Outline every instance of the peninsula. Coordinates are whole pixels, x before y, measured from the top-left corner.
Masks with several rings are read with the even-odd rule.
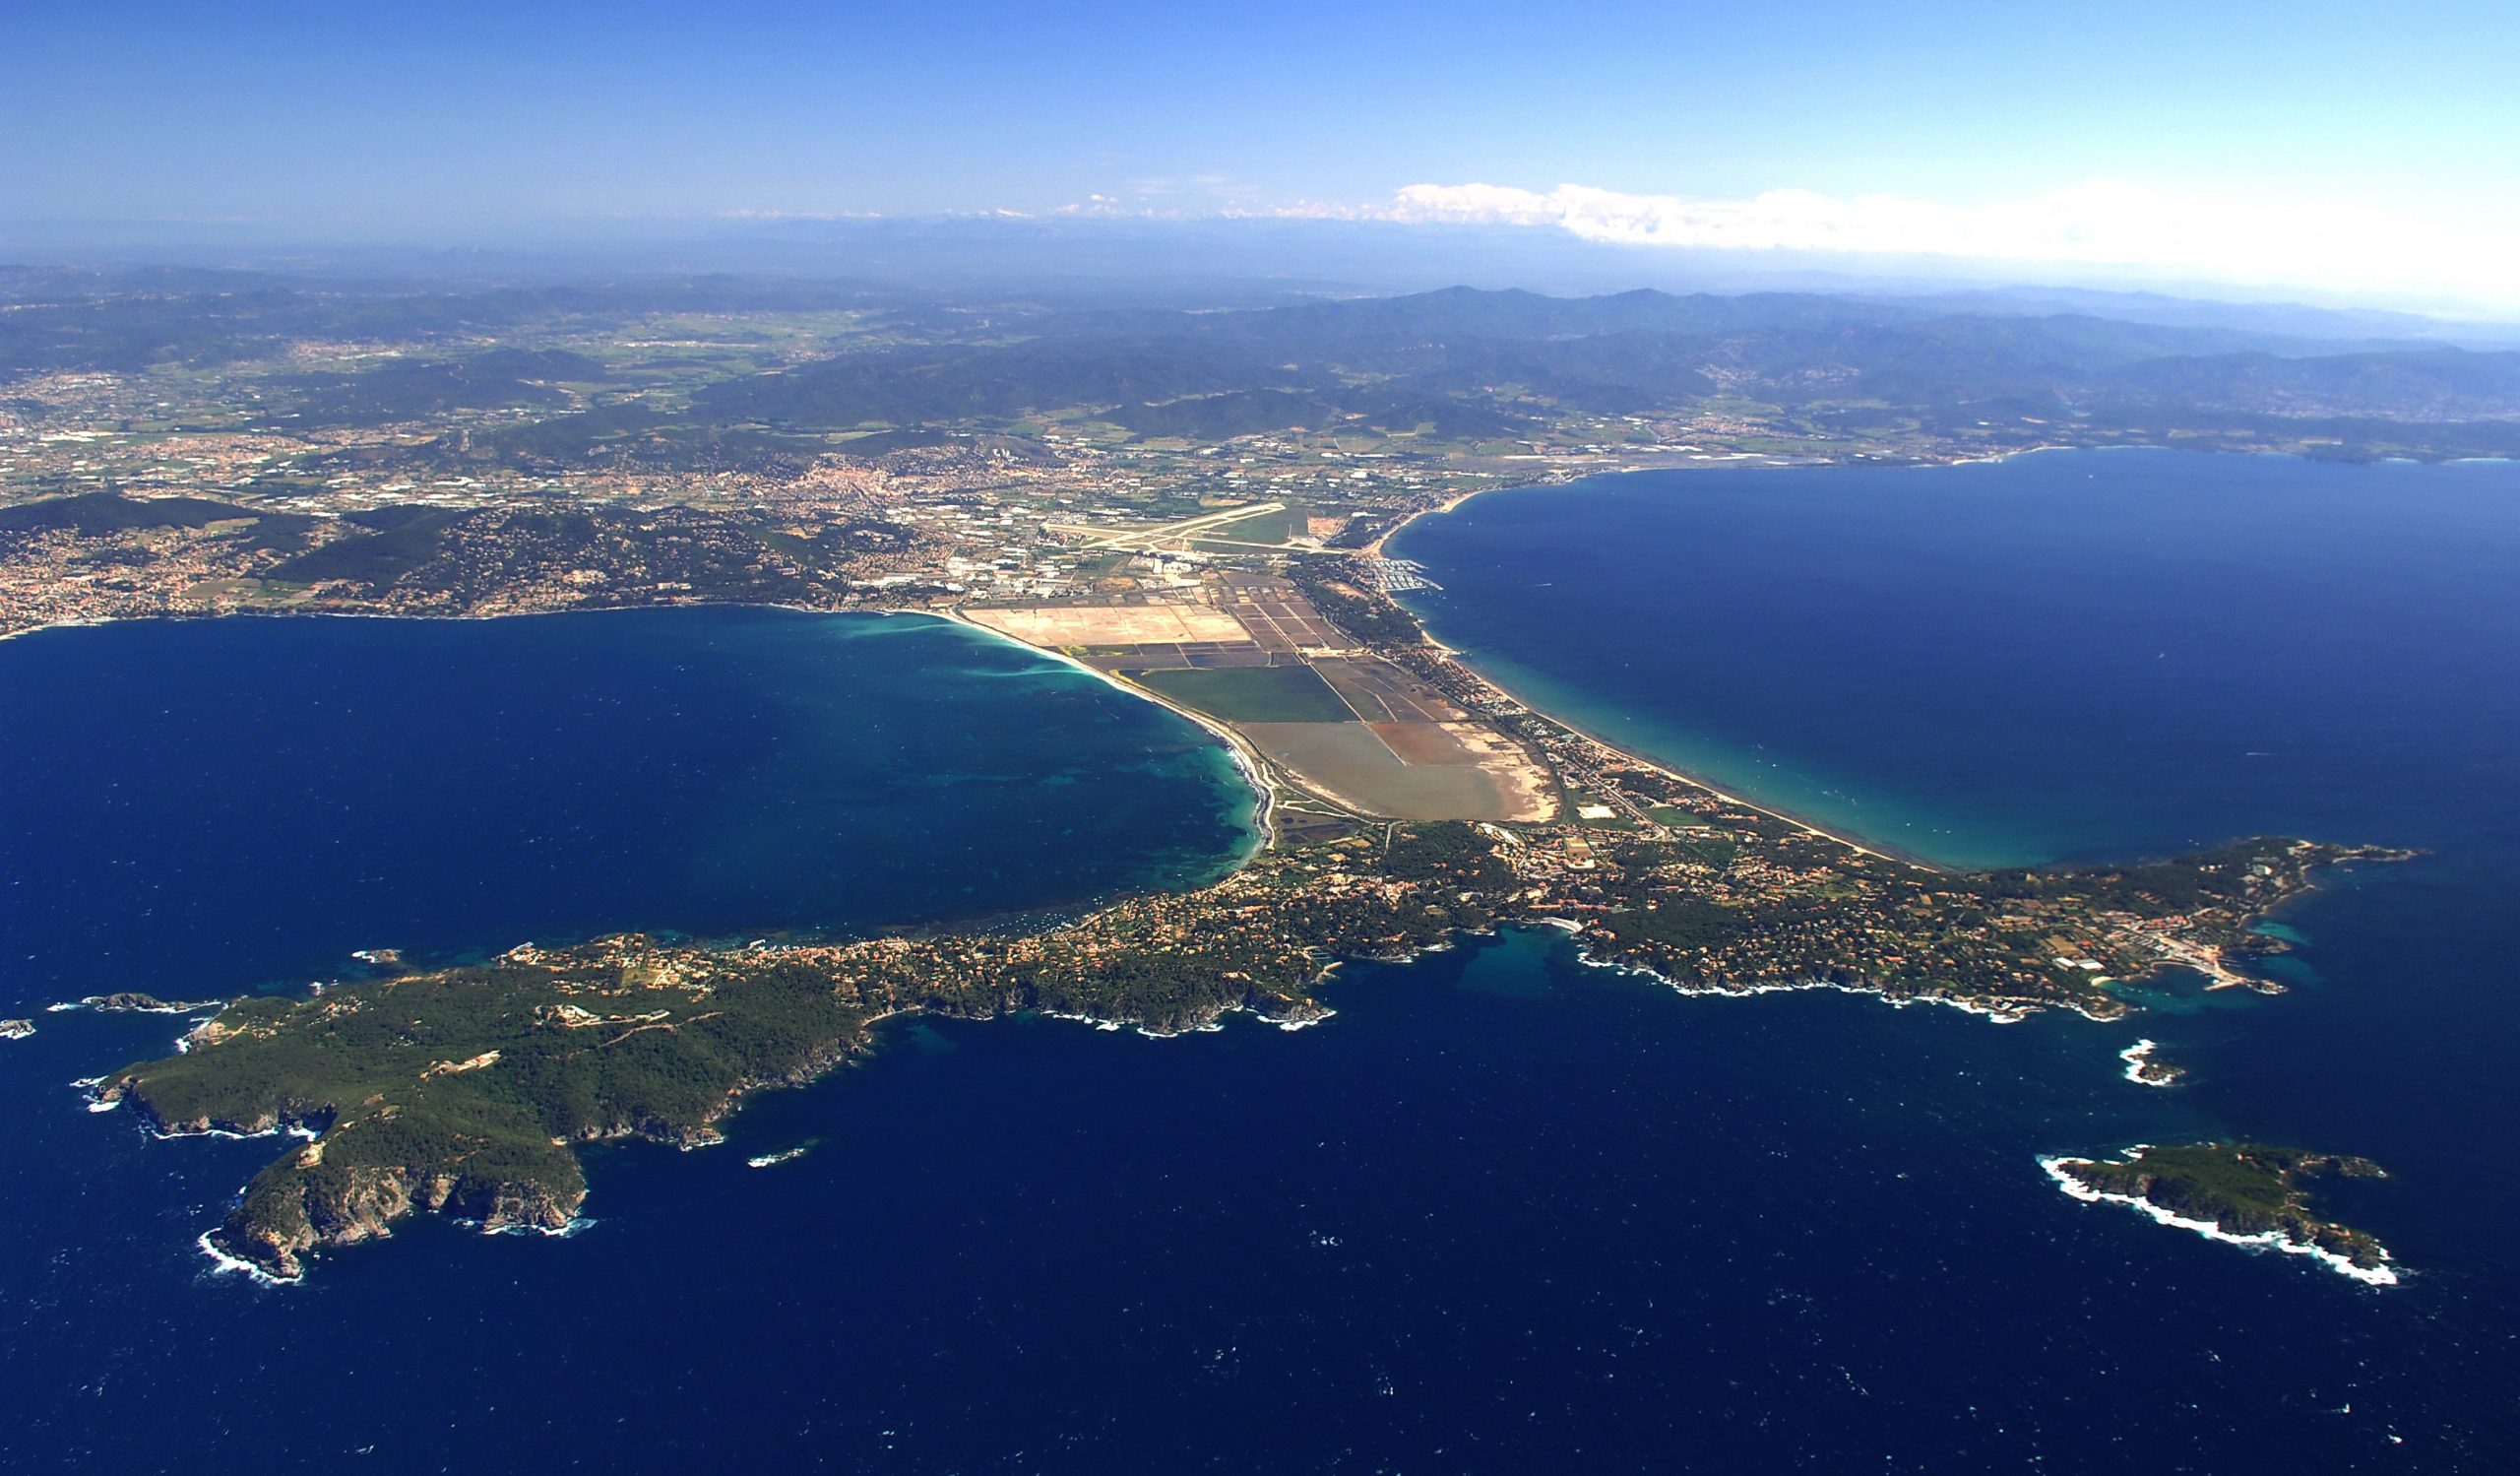
[[[841,939],[744,949],[613,938],[423,972],[375,951],[380,981],[232,1003],[186,1038],[184,1054],[108,1076],[95,1105],[129,1105],[166,1129],[315,1134],[260,1175],[214,1240],[244,1264],[294,1275],[308,1250],[376,1234],[416,1208],[506,1226],[565,1225],[585,1193],[574,1147],[612,1136],[698,1143],[746,1092],[809,1077],[860,1051],[885,1015],[1038,1009],[1178,1031],[1238,1008],[1300,1024],[1324,969],[1511,923],[1561,926],[1594,962],[1650,971],[1690,992],[1836,988],[2017,1018],[2036,1008],[2123,1016],[2119,984],[2180,967],[2216,986],[2276,990],[2244,957],[2284,944],[2248,931],[2330,865],[2400,853],[2267,839],[2142,866],[1953,874],[1813,828],[1598,741],[1481,678],[1394,601],[1426,573],[1385,552],[1396,529],[1479,491],[1637,468],[1952,463],[2051,446],[2161,445],[2363,459],[2510,455],[2520,355],[2358,341],[2306,359],[2270,336],[1815,296],[1553,298],[1484,291],[1103,314],[1004,295],[966,298],[785,280],[411,289],[31,275],[0,284],[16,325],[0,372],[0,638],[66,622],[254,611],[460,616],[716,603],[931,613],[981,625],[1182,713],[1229,744],[1263,795],[1269,841],[1240,872],[1202,892],[1122,900],[1055,932]],[[194,1010],[138,996],[98,996],[94,1008]],[[2136,1080],[2164,1082],[2175,1068],[2134,1058]]]
[[[1294,1027],[1324,1015],[1316,989],[1340,959],[1401,957],[1505,925],[1563,927],[1591,961],[1650,973],[1688,993],[1827,988],[1959,1007],[2003,1020],[2053,1007],[2112,1019],[2130,1010],[2113,986],[2181,965],[2236,983],[2238,954],[2281,944],[2249,930],[2333,866],[2405,853],[2267,838],[2139,866],[1957,873],[1870,851],[1719,794],[1570,731],[1493,689],[1425,639],[1406,610],[1345,568],[1313,569],[1293,580],[1225,585],[1218,605],[1073,617],[1169,638],[1204,619],[1210,647],[1229,648],[1220,616],[1266,625],[1289,644],[1288,661],[1176,669],[1211,681],[1158,682],[1142,646],[1108,639],[1075,656],[1120,684],[1147,689],[1225,734],[1268,796],[1269,842],[1232,876],[1193,892],[1123,899],[1060,928],[723,947],[621,935],[559,948],[519,947],[479,967],[401,972],[376,982],[235,1001],[188,1034],[178,1055],[110,1073],[94,1089],[98,1107],[130,1106],[162,1132],[299,1133],[309,1137],[258,1174],[210,1241],[220,1254],[278,1278],[302,1274],[307,1251],[376,1237],[417,1209],[451,1213],[492,1228],[563,1229],[584,1203],[578,1146],[622,1137],[699,1146],[749,1093],[810,1079],[870,1047],[875,1023],[911,1011],[978,1019],[1031,1010],[1171,1033],[1204,1027],[1236,1010]],[[1381,720],[1290,712],[1306,681],[1343,704],[1372,696]],[[1304,729],[1345,727],[1360,735],[1329,746]],[[1429,787],[1416,773],[1430,767],[1475,777]]]

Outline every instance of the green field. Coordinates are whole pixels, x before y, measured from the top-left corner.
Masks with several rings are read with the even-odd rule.
[[[1304,527],[1305,510],[1299,506],[1290,506],[1273,512],[1261,513],[1227,524],[1212,530],[1212,540],[1198,540],[1201,544],[1213,541],[1228,547],[1249,544],[1272,545],[1282,544]]]
[[[1305,666],[1264,668],[1169,669],[1135,674],[1135,679],[1156,692],[1228,722],[1270,723],[1350,721],[1355,715],[1318,674]]]

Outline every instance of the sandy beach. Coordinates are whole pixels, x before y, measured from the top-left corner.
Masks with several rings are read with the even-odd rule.
[[[1636,753],[1574,721],[1528,700],[1480,670],[1469,656],[1438,639],[1420,620],[1420,628],[1428,644],[1459,665],[1491,691],[1564,727],[1638,767],[1701,791],[1718,800],[1783,821],[1864,855],[1941,870],[1939,865],[1885,845],[1867,844],[1816,824],[1804,817],[1734,795],[1704,778],[1670,768]],[[1473,499],[1495,492],[1538,489],[1551,483],[1537,483],[1526,486],[1487,488],[1459,494],[1434,507],[1420,510],[1393,526],[1367,551],[1378,555],[1383,544],[1422,518],[1450,513]]]

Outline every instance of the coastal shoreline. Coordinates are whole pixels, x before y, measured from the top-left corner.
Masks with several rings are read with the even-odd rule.
[[[974,620],[958,606],[940,610],[865,611],[869,613],[924,614],[1042,657],[1093,677],[1115,690],[1152,703],[1184,718],[1223,742],[1255,798],[1253,820],[1256,842],[1234,861],[1233,870],[1279,840],[1276,812],[1281,796],[1279,784],[1269,776],[1265,760],[1242,736],[1221,721],[1176,702],[1157,692],[1095,668],[1059,649],[1036,645]]]
[[[2016,985],[1997,982],[1977,998],[1954,993],[1961,985],[1932,982],[1945,976],[1908,975],[1831,956],[1788,959],[1783,966],[1716,970],[1701,976],[1691,971],[1684,958],[1639,946],[1635,939],[1624,935],[1615,928],[1605,928],[1598,937],[1585,937],[1587,963],[1648,974],[1679,994],[1690,995],[1705,994],[1751,995],[1824,989],[1843,994],[1869,994],[1897,1007],[1910,1003],[1938,1003],[1987,1017],[1993,1023],[2013,1023],[2035,1009],[2060,1004],[2070,1008],[2077,1007],[2055,991],[2043,991],[2033,979],[2027,993],[2017,985],[2028,976],[2015,975]],[[1201,977],[1211,981],[1245,980],[1240,992],[1227,991],[1224,998],[1209,1000],[1194,992],[1191,1002],[1202,1007],[1177,1009],[1158,998],[1131,995],[1127,990],[1107,991],[1108,1000],[1088,990],[1064,994],[1055,989],[1040,996],[993,995],[981,995],[977,1015],[990,1016],[1004,1013],[1010,1006],[1020,1008],[1028,997],[1056,1006],[1043,1012],[1111,1030],[1136,1024],[1141,1034],[1156,1037],[1216,1029],[1221,1013],[1248,1010],[1283,1029],[1302,1028],[1325,1017],[1325,1011],[1308,1004],[1301,985],[1266,985],[1267,979],[1293,979],[1297,972],[1317,983],[1325,971],[1321,962],[1325,952],[1346,946],[1341,939],[1351,935],[1334,930],[1325,935],[1315,934],[1299,923],[1262,938],[1253,956],[1260,959],[1256,973],[1241,972],[1224,963],[1203,966],[1212,970]],[[1402,901],[1434,897],[1446,905],[1427,904],[1423,913],[1444,913],[1455,898],[1448,875],[1458,875],[1475,889],[1460,891],[1457,901],[1469,905],[1466,912],[1452,912],[1441,925],[1447,930],[1436,946],[1452,946],[1472,936],[1493,933],[1497,924],[1514,921],[1514,898],[1542,895],[1521,890],[1531,876],[1517,874],[1512,865],[1505,866],[1498,876],[1487,873],[1495,868],[1461,858],[1461,844],[1482,830],[1487,837],[1478,848],[1481,856],[1500,847],[1536,844],[1547,838],[1536,831],[1521,840],[1489,827],[1464,828],[1463,840],[1448,841],[1410,863],[1417,869],[1393,873],[1406,879],[1406,886],[1385,877],[1379,884],[1370,881],[1378,873],[1370,866],[1358,868],[1369,877],[1362,894],[1369,904],[1361,915],[1366,922],[1357,925],[1392,929],[1391,932],[1369,932],[1353,935],[1375,939],[1418,935],[1433,926],[1419,916],[1419,910],[1393,911],[1387,920],[1373,907],[1399,908]],[[678,1126],[669,1131],[643,1126],[628,1129],[608,1124],[571,1141],[596,1142],[625,1135],[672,1142],[687,1149],[722,1140],[709,1125],[763,1087],[799,1084],[839,1063],[846,1054],[869,1043],[862,1035],[845,1050],[826,1055],[818,1054],[811,1063],[791,1068],[784,1066],[747,1075],[728,1085],[724,1105],[700,1121],[698,1126]],[[1237,873],[1252,873],[1258,883],[1288,876],[1288,872],[1264,870],[1283,863],[1299,870],[1315,870],[1314,863],[1299,858],[1289,859],[1281,848],[1293,849],[1293,841],[1280,836],[1274,820],[1264,827],[1266,852],[1257,846],[1228,867],[1226,877],[1198,890],[1229,885]],[[1084,671],[1110,685],[1170,709],[1174,706],[1156,693],[1145,692],[1118,675],[1098,671],[1065,652],[1031,647],[1048,659],[1039,664],[1020,664],[1014,674],[1037,678],[1066,669]],[[273,1125],[270,1117],[236,1116],[226,1119],[186,1111],[168,1113],[170,1121],[222,1123],[244,1135],[262,1135],[251,1130]],[[1245,750],[1224,721],[1184,712],[1204,732],[1215,733],[1239,762],[1249,762]],[[1254,801],[1266,815],[1272,814],[1276,792],[1267,774],[1254,762],[1242,771],[1255,790]],[[1776,828],[1747,823],[1744,816],[1730,816],[1763,844],[1790,847],[1803,846]],[[1834,854],[1825,865],[1837,866],[1855,866],[1858,854],[1868,860],[1879,853],[1830,837]],[[600,964],[607,979],[618,977],[626,988],[637,982],[630,967],[598,958],[592,965],[583,959],[575,962],[590,967]],[[1867,870],[1875,878],[1886,876],[1894,869],[1907,873],[1895,879],[1898,886],[1932,885],[1921,879],[1916,871],[1896,864]],[[1273,949],[1288,936],[1298,938],[1297,944],[1289,946],[1284,963],[1302,967],[1284,975],[1271,973]],[[1266,910],[1247,906],[1233,909],[1233,898],[1252,899],[1257,894],[1248,890],[1228,898],[1226,911],[1190,920],[1201,925],[1219,918]],[[564,1203],[573,1205],[584,1194],[581,1187],[568,1192],[541,1193],[530,1202],[547,1207]],[[1158,939],[1146,946],[1156,953],[1200,952],[1195,946],[1185,948],[1180,938],[1198,935],[1186,932],[1179,937]],[[959,611],[898,611],[925,615],[934,620],[980,626]],[[297,1250],[311,1249],[292,1240],[271,1243],[279,1247],[279,1268],[289,1269],[288,1258]],[[230,1237],[221,1240],[225,1250],[253,1254],[251,1242]],[[627,957],[649,947],[645,939],[628,939],[615,952]],[[949,1016],[970,1017],[964,1009],[923,1004],[921,1008]],[[1552,827],[1570,848],[1578,845],[1573,827]],[[997,976],[974,975],[973,988],[1000,989],[1000,984],[988,982]],[[1017,646],[1031,646],[1030,642],[991,629],[991,636]],[[1384,957],[1387,949],[1348,950],[1356,957]],[[1334,843],[1358,849],[1362,844],[1354,836],[1342,836]],[[346,1238],[318,1235],[315,1245],[346,1243]],[[139,1090],[137,1069],[126,1078],[131,1090]],[[897,1002],[914,996],[889,994],[880,997]],[[520,949],[529,964],[538,960],[529,949]],[[567,1189],[570,1182],[564,1176],[550,1180]],[[1122,1007],[1109,1010],[1099,1006],[1115,999]],[[197,1129],[169,1134],[182,1136],[205,1135]],[[1655,967],[1639,967],[1638,960],[1668,968],[1668,974]],[[1404,632],[1415,646],[1416,629],[1413,625]],[[1697,799],[1687,798],[1673,802],[1697,806]],[[1858,966],[1842,970],[1835,965],[1845,960]],[[494,1052],[475,1058],[484,1061],[496,1059]],[[903,629],[921,628],[914,622],[902,622]],[[1384,838],[1386,856],[1393,842],[1388,834]],[[1589,957],[1597,946],[1606,956]],[[489,1228],[506,1229],[512,1226],[503,1221]],[[437,1208],[438,1203],[421,1203],[419,1208]],[[274,1184],[287,1183],[285,1171]],[[302,1239],[305,1232],[302,1226],[292,1234]],[[1952,979],[1976,978],[1966,974],[1948,976]],[[1343,882],[1353,879],[1344,875],[1334,878]],[[1801,854],[1808,856],[1812,848],[1803,847]],[[915,995],[919,1000],[929,999],[927,995]],[[1650,785],[1640,793],[1655,793]],[[1809,828],[1796,825],[1798,834]],[[1217,773],[1210,758],[1210,774]],[[1579,764],[1593,761],[1586,755]],[[2307,843],[2293,843],[2298,849]],[[1370,855],[1370,846],[1360,848]],[[1097,934],[1086,939],[1093,944]]]
[[[1118,690],[1166,708],[1224,741],[1259,799],[1255,845],[1234,863],[1238,866],[1279,840],[1276,810],[1291,791],[1367,815],[1372,810],[1326,789],[1278,780],[1262,754],[1229,726],[1136,683],[1094,668],[1057,648],[1041,646],[975,620],[960,604],[946,607],[820,607],[771,601],[715,602],[694,601],[565,609],[466,613],[411,613],[360,610],[289,610],[183,611],[61,620],[0,634],[0,641],[57,628],[161,619],[211,619],[241,615],[359,619],[485,620],[662,609],[773,610],[805,614],[923,615],[967,627],[1087,674]],[[1747,799],[1709,778],[1653,759],[1518,692],[1480,666],[1475,655],[1443,642],[1417,610],[1394,599],[1418,625],[1423,642],[1501,697],[1601,746],[1626,762],[1737,806],[1768,816],[1863,855],[1947,873],[1971,868],[1943,864],[1883,839],[1860,839],[1784,807]],[[1542,490],[1591,479],[1659,471],[1739,471],[1828,467],[1847,470],[1897,470],[1998,463],[2046,452],[2160,449],[2140,446],[2084,447],[2047,444],[1994,454],[1878,464],[1834,461],[1785,462],[1767,459],[1670,465],[1628,461],[1591,468],[1559,467],[1555,479],[1464,490],[1405,515],[1354,553],[1385,558],[1387,545],[1423,519],[1452,513],[1476,498],[1497,493]]]
[[[277,610],[178,611],[61,620],[0,633],[3,641],[47,630],[161,620],[283,618],[476,621],[598,614],[651,610],[763,610],[814,615],[920,616],[956,624],[1091,675],[1104,684],[1182,716],[1224,743],[1256,796],[1255,843],[1234,864],[1241,865],[1280,839],[1276,810],[1291,792],[1369,815],[1370,810],[1337,794],[1277,779],[1265,759],[1229,726],[1147,688],[1092,667],[1057,648],[1039,645],[972,618],[961,606],[823,607],[771,601],[691,601],[509,611],[451,613],[367,610]],[[1428,647],[1455,663],[1497,695],[1597,744],[1626,762],[1866,856],[1946,873],[1971,869],[1938,862],[1882,839],[1861,839],[1781,806],[1745,798],[1710,778],[1650,758],[1587,726],[1532,701],[1479,666],[1476,656],[1443,642],[1417,611],[1404,606]],[[1453,512],[1476,498],[1503,492],[1543,490],[1577,481],[1656,470],[1782,470],[1784,463],[1730,464],[1671,468],[1621,465],[1578,473],[1563,480],[1465,490],[1407,515],[1356,553],[1372,556],[1421,519]],[[1875,470],[1996,463],[2048,451],[2155,449],[2142,447],[2043,446],[1987,457],[1900,464]],[[2254,981],[2233,978],[2227,982],[2257,987]],[[1843,466],[1840,462],[1793,465]]]
[[[1826,992],[1868,997],[1897,1010],[1919,1005],[1949,1007],[1987,1019],[1992,1024],[2017,1024],[2044,1010],[2060,1007],[2096,1023],[2113,1023],[2111,1017],[2095,1014],[2079,1006],[2026,1001],[2019,1006],[1994,1005],[1941,994],[1899,995],[1876,985],[1847,984],[1818,979],[1796,982],[1766,982],[1738,986],[1695,984],[1673,978],[1650,966],[1593,956],[1578,926],[1563,920],[1541,920],[1544,925],[1559,928],[1570,934],[1582,967],[1614,971],[1650,982],[1683,997],[1752,997],[1770,995]]]
[[[1777,819],[1864,855],[1940,871],[1960,870],[1883,841],[1862,841],[1824,826],[1792,811],[1740,797],[1708,778],[1666,765],[1522,695],[1480,666],[1473,655],[1444,642],[1427,624],[1420,612],[1403,604],[1428,645],[1502,697],[1584,738],[1637,767],[1702,791],[1723,802]],[[1449,514],[1472,500],[1494,493],[1544,490],[1563,482],[1538,482],[1509,487],[1482,488],[1457,494],[1438,505],[1418,510],[1395,524],[1362,552],[1380,558],[1384,545],[1424,518]],[[1589,475],[1613,476],[1644,469],[1623,468]]]
[[[821,616],[924,617],[961,627],[986,639],[1025,650],[1091,676],[1123,693],[1161,706],[1186,719],[1224,742],[1255,795],[1255,845],[1235,862],[1236,866],[1278,839],[1274,813],[1282,788],[1268,777],[1264,761],[1239,735],[1219,722],[1149,689],[1102,672],[1056,648],[1036,645],[973,619],[958,607],[816,607],[778,602],[685,602],[471,613],[409,613],[359,610],[182,611],[60,620],[0,633],[0,640],[16,639],[51,630],[152,622],[257,618],[485,622],[512,619],[611,614],[638,610],[773,610]]]
[[[2065,1155],[2044,1155],[2037,1159],[2041,1168],[2065,1195],[2083,1203],[2111,1203],[2133,1208],[2164,1226],[2191,1231],[2204,1239],[2252,1250],[2268,1250],[2308,1256],[2340,1274],[2370,1287],[2398,1286],[2403,1280],[2382,1250],[2379,1264],[2366,1267],[2333,1251],[2274,1230],[2242,1235],[2223,1230],[2219,1222],[2191,1219],[2153,1203],[2149,1198],[2091,1188],[2069,1171],[2075,1166],[2093,1162]],[[2123,1151],[2129,1155],[2138,1155],[2151,1145],[2135,1144]]]
[[[2122,1073],[2125,1080],[2142,1086],[2164,1088],[2174,1085],[2184,1074],[2182,1069],[2154,1059],[2160,1045],[2150,1038],[2143,1038],[2116,1054],[2125,1066]]]

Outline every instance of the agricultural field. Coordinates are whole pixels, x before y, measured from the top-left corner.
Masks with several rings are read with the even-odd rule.
[[[1161,670],[1132,674],[1135,680],[1159,694],[1231,723],[1330,723],[1352,721],[1355,715],[1319,674],[1303,665],[1171,670]]]

